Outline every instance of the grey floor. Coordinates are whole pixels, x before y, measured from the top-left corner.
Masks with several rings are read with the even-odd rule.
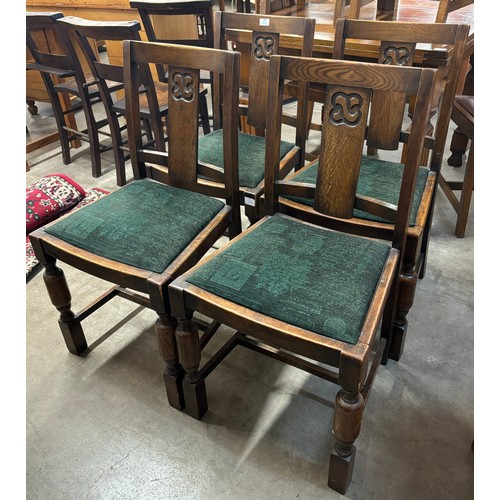
[[[67,352],[57,325],[58,313],[50,303],[40,273],[26,285],[26,494],[29,499],[65,500],[96,499],[339,499],[343,496],[326,487],[328,460],[332,444],[331,426],[336,386],[239,347],[207,379],[209,411],[200,422],[168,406],[162,379],[163,364],[155,344],[153,312],[118,298],[83,322],[91,348],[86,356],[79,358]],[[455,213],[440,190],[437,197],[427,273],[418,285],[414,306],[409,316],[410,327],[403,359],[380,367],[365,413],[360,436],[353,479],[345,498],[383,500],[458,500],[474,498],[474,454],[470,449],[474,435],[473,296],[474,286],[474,211],[472,206],[465,238],[454,237]],[[72,164],[63,166],[58,143],[28,155],[31,170],[26,173],[26,185],[49,173],[66,173],[87,189],[96,186],[114,190],[116,186],[111,152],[103,154],[103,177],[91,177],[88,145],[74,151]],[[78,310],[109,285],[62,264],[72,291],[74,310]],[[27,115],[28,141],[54,128],[49,108],[41,104],[39,116]],[[224,331],[206,347],[211,353],[228,333]]]

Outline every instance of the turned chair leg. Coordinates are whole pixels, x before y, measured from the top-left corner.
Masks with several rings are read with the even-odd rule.
[[[334,444],[334,448],[330,456],[328,483],[329,487],[342,494],[346,493],[352,478],[356,450],[354,443],[360,432],[362,418],[365,405],[364,396],[360,393],[354,393],[341,389],[337,394],[335,404],[333,431],[335,440]]]
[[[159,351],[166,364],[164,375],[164,380],[168,401],[171,406],[179,410],[183,409],[185,405],[182,387],[182,381],[184,374],[182,368],[179,364],[178,358],[177,345],[175,339],[175,328],[177,324],[174,318],[168,314],[160,314],[156,322],[155,327]]]
[[[179,352],[179,360],[185,372],[185,376],[183,382],[183,388],[186,410],[189,415],[197,419],[201,419],[208,409],[205,382],[200,376],[198,369],[201,358],[201,353],[198,333],[198,329],[191,319],[181,319],[178,324],[175,335]]]
[[[418,277],[415,269],[415,265],[410,265],[404,265],[403,271],[400,275],[399,289],[396,308],[396,317],[393,324],[391,342],[388,351],[388,358],[398,361],[402,357],[408,326],[407,315],[413,305],[417,285]]]
[[[71,309],[71,294],[62,269],[56,266],[54,262],[45,266],[45,271],[43,277],[51,301],[60,313],[59,325],[68,350],[74,354],[79,355],[87,349],[87,343],[79,320],[75,318],[75,315]]]
[[[448,165],[456,167],[461,167],[465,162],[466,156],[466,152],[470,142],[469,137],[465,134],[458,128],[454,132],[452,138],[450,146],[450,150],[451,154],[447,161]]]

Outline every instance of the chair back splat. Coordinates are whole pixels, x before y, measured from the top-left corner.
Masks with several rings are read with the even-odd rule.
[[[60,312],[59,324],[68,350],[79,356],[88,348],[81,322],[117,295],[154,310],[158,316],[155,326],[159,351],[166,364],[164,378],[169,404],[181,410],[185,404],[180,388],[183,375],[178,366],[174,335],[175,324],[168,295],[168,284],[199,261],[226,233],[231,238],[242,232],[238,189],[238,147],[237,136],[239,73],[240,54],[221,50],[128,40],[123,42],[124,66],[116,71],[124,76],[126,119],[130,156],[135,180],[92,203],[30,233],[30,239],[37,258],[45,268],[44,279],[51,301]],[[206,180],[198,164],[196,155],[199,130],[197,115],[199,70],[214,72],[223,87],[225,98],[222,135],[224,166],[218,173],[217,185]],[[56,265],[57,260],[114,285],[76,315],[71,309],[71,294],[62,269]],[[147,105],[151,120],[160,120],[157,95],[152,84],[151,68],[156,64],[166,64],[170,73],[168,84],[168,102],[169,114],[167,148],[162,125],[152,127],[153,143],[143,133],[143,106]],[[113,77],[113,69],[109,68],[108,76]],[[135,24],[125,23],[129,28]]]
[[[265,216],[226,245],[209,255],[169,285],[172,314],[177,319],[176,339],[180,363],[186,374],[182,384],[187,413],[200,419],[208,408],[205,379],[235,346],[244,346],[304,370],[340,386],[335,401],[333,431],[335,439],[330,461],[328,485],[341,493],[346,493],[353,472],[355,452],[354,443],[360,431],[363,412],[385,350],[391,341],[379,327],[385,317],[393,318],[414,195],[419,175],[419,161],[424,144],[437,70],[313,58],[273,55],[270,58],[266,141]],[[412,126],[408,136],[408,153],[402,165],[394,204],[381,198],[364,196],[355,188],[359,182],[366,134],[375,120],[370,111],[377,92],[412,96],[415,102]],[[320,154],[316,183],[295,181],[295,174],[283,179],[279,175],[282,113],[285,85],[289,80],[304,84],[307,96],[309,84],[326,86]],[[200,366],[201,352],[207,341],[205,336],[199,339],[198,330],[192,320],[196,312],[210,317],[234,330],[235,334]],[[351,234],[348,228],[355,211],[365,211],[377,219],[389,219],[394,227],[390,241]],[[312,199],[312,207],[297,203],[293,216],[282,212],[280,200],[285,197],[298,201],[307,196]],[[307,107],[306,100],[297,102],[299,107]]]
[[[145,43],[124,41],[124,54],[126,89],[126,105],[130,152],[135,178],[141,178],[148,174],[154,179],[226,199],[228,205],[238,204],[238,183],[237,126],[231,127],[237,122],[238,95],[239,58],[224,58],[228,51],[222,51],[192,47],[187,50],[180,46],[173,52],[173,44]],[[199,130],[197,126],[199,73],[202,69],[215,73],[215,85],[220,86],[228,105],[222,109],[224,125],[222,131],[224,169],[198,162],[198,140]],[[150,70],[148,64],[162,64],[168,67],[169,74],[168,87],[168,97],[169,119],[167,123],[167,134],[158,133],[159,127],[152,127],[155,144],[159,144],[166,140],[169,144],[156,149],[145,146],[139,125],[141,117],[139,101],[140,89],[144,79],[142,75]],[[239,215],[235,213],[235,224],[230,236],[239,232],[241,226]],[[151,109],[157,107],[155,92],[147,93]],[[206,178],[216,178],[218,182],[212,182]]]

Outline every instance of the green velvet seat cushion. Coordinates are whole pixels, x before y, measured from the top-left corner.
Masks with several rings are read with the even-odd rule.
[[[363,156],[362,158],[357,190],[359,194],[372,197],[396,205],[398,204],[399,195],[403,172],[403,164]],[[427,167],[420,167],[418,173],[416,187],[410,217],[410,227],[415,225],[416,217],[428,177],[429,171]],[[300,171],[293,179],[294,181],[307,183],[316,184],[319,163],[315,162]],[[359,218],[379,222],[388,222],[372,214],[356,209],[354,209],[353,216]],[[313,207],[313,199],[289,197]]]
[[[300,222],[281,215],[275,215],[265,220],[246,233],[244,237],[230,245],[186,277],[187,281],[205,290],[236,303],[274,318],[319,334],[353,344],[357,342],[370,303],[390,248],[388,243],[332,231]]]
[[[131,183],[62,219],[46,230],[51,234],[82,249],[119,262],[155,272],[160,273],[172,262],[224,206],[223,202],[204,195],[183,190],[148,180],[139,180]]]
[[[256,187],[264,178],[265,160],[265,138],[249,134],[239,133],[238,142],[239,172],[239,182],[240,186],[252,188]],[[220,168],[224,168],[223,155],[223,148],[222,129],[218,129],[210,133],[199,138],[198,157],[200,162],[210,163]],[[295,145],[282,140],[280,148],[280,158],[283,158]]]

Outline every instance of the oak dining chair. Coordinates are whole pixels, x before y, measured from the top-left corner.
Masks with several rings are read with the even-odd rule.
[[[245,209],[245,213],[252,224],[261,216],[260,200],[264,191],[264,159],[269,64],[270,56],[280,52],[280,36],[293,35],[302,56],[311,57],[315,23],[313,19],[290,16],[279,16],[226,12],[216,12],[215,37],[215,48],[226,49],[235,46],[234,50],[239,51],[240,47],[237,42],[233,45],[232,35],[248,37],[249,52],[245,52],[245,57],[249,57],[248,72],[240,75],[240,105],[239,112],[245,125],[252,127],[255,131],[250,131],[242,126],[239,135],[239,154],[240,190],[241,202]],[[281,144],[281,175],[284,176],[304,162],[306,136],[297,127],[294,143],[283,140]],[[200,138],[199,147],[199,158],[218,167],[222,167],[220,124],[214,120],[214,131]],[[224,96],[216,91],[214,97],[214,108],[222,108]],[[302,86],[299,90],[299,99],[304,95]]]
[[[179,361],[185,373],[182,385],[187,414],[201,419],[208,409],[205,380],[236,346],[244,346],[318,376],[341,387],[335,398],[333,423],[334,447],[330,457],[328,486],[344,494],[352,478],[356,448],[354,443],[361,430],[362,417],[387,339],[380,336],[379,326],[384,316],[391,318],[403,263],[413,197],[419,174],[419,161],[425,139],[435,73],[434,69],[409,68],[357,62],[273,55],[270,59],[269,77],[268,130],[266,137],[266,168],[265,217],[172,282],[168,289],[173,315],[177,320],[176,337]],[[416,95],[412,127],[408,137],[408,154],[403,163],[395,204],[356,192],[367,128],[385,117],[369,115],[377,90],[392,94]],[[280,147],[284,85],[287,80],[327,85],[317,182],[312,184],[280,179]],[[393,221],[394,230],[389,240],[358,236],[348,231],[354,210],[362,210]],[[234,334],[215,352],[200,351],[210,339],[201,340],[193,320],[195,314],[205,315],[229,327]],[[311,197],[314,207],[299,206],[293,216],[282,213],[279,201],[284,196],[296,198]],[[324,219],[315,219],[314,212],[324,213]],[[299,107],[306,109],[308,102],[298,101]],[[315,432],[314,424],[303,432]],[[221,408],[212,407],[212,412],[219,412]]]
[[[413,304],[418,278],[424,277],[435,199],[437,177],[440,172],[451,114],[469,26],[431,23],[411,23],[339,19],[336,23],[333,59],[344,60],[346,43],[353,40],[375,41],[379,44],[375,47],[380,65],[409,66],[420,64],[415,60],[416,48],[427,44],[438,45],[449,51],[450,56],[436,62],[438,84],[433,91],[432,121],[429,122],[423,155],[419,161],[420,173],[411,216],[409,233],[400,276],[400,283],[395,316],[391,325],[384,322],[383,328],[390,340],[386,355],[392,359],[398,360],[402,355],[408,327],[408,314]],[[411,110],[408,96],[375,91],[371,111],[373,116],[383,116],[383,120],[373,123],[366,135],[366,149],[362,157],[359,190],[365,196],[382,197],[390,204],[396,203],[401,179],[402,163],[397,162],[389,152],[394,151],[404,159],[407,149],[407,115]],[[349,223],[350,231],[365,236],[382,236],[390,240],[393,236],[394,225],[390,220],[375,217],[363,211],[356,211]],[[313,161],[291,177],[296,181],[314,183],[317,177],[317,162]],[[298,201],[282,197],[279,202],[285,212],[294,216]],[[311,86],[310,97],[316,101],[324,100],[324,86]],[[313,201],[303,197],[300,202],[312,206]],[[319,213],[315,213],[315,220],[324,217]]]
[[[125,98],[130,154],[134,175],[133,181],[89,205],[31,233],[30,238],[36,257],[44,267],[44,280],[50,300],[60,313],[59,325],[68,350],[77,356],[85,353],[88,347],[81,322],[117,295],[156,311],[158,316],[155,327],[159,350],[166,363],[164,377],[169,403],[179,409],[184,405],[180,386],[182,374],[178,367],[174,336],[175,322],[167,292],[168,284],[198,261],[225,232],[232,238],[241,231],[241,223],[238,190],[238,145],[237,141],[239,54],[228,51],[135,41],[124,41]],[[224,172],[216,189],[200,178],[196,147],[192,147],[198,140],[198,83],[200,70],[213,71],[224,89],[226,98],[223,113]],[[150,64],[167,64],[170,72],[168,102],[168,149],[145,147],[140,108],[140,101]],[[69,266],[113,284],[111,288],[76,314],[71,310],[71,294],[62,268],[58,266],[58,260]],[[147,92],[149,109],[159,115],[156,93]],[[160,137],[154,137],[156,144],[165,138],[161,132]]]

